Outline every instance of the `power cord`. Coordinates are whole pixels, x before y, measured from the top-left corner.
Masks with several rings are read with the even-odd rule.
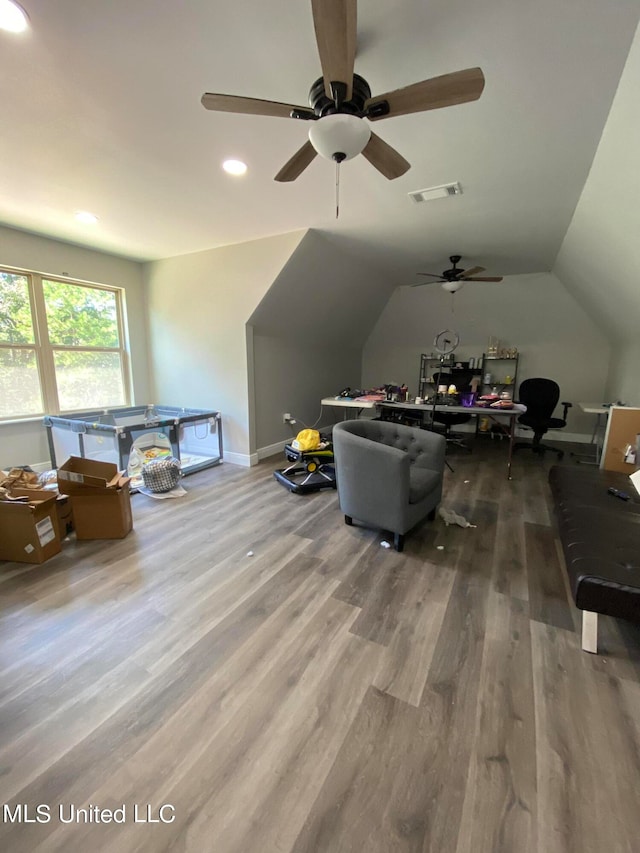
[[[314,429],[320,421],[322,417],[323,408],[321,404],[319,415],[315,422],[310,426],[300,419],[292,418],[287,422],[291,425],[297,424],[301,424],[304,428],[309,429]]]

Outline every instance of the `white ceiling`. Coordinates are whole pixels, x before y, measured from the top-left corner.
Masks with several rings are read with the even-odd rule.
[[[375,263],[385,265],[398,283],[416,280],[415,271],[442,271],[451,253],[463,254],[462,266],[483,265],[494,275],[550,270],[588,173],[640,14],[640,0],[474,0],[360,0],[356,71],[367,79],[374,94],[462,68],[481,66],[487,81],[479,102],[378,122],[375,130],[413,164],[405,176],[388,182],[361,156],[341,166],[340,219],[335,220],[334,165],[318,157],[294,184],[277,184],[272,177],[305,140],[308,124],[292,120],[207,112],[199,102],[205,90],[306,105],[309,87],[320,74],[309,0],[243,0],[234,4],[210,0],[170,3],[159,0],[23,0],[33,27],[22,37],[0,32],[0,223],[141,260],[162,258],[309,227],[326,230],[352,251],[363,252]],[[407,192],[452,181],[460,181],[464,195],[420,205],[409,200]],[[224,174],[219,165],[227,156],[245,159],[250,170],[241,180]],[[78,208],[93,211],[101,218],[97,226],[81,226],[72,215]]]

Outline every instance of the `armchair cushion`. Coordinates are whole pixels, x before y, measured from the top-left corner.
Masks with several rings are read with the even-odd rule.
[[[414,464],[409,471],[409,503],[414,504],[418,503],[436,490],[441,487],[442,477],[435,471],[419,467]]]

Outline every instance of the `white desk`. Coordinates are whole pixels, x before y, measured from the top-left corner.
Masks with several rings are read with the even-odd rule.
[[[582,412],[596,416],[591,442],[594,449],[594,458],[589,458],[583,455],[576,456],[577,463],[599,465],[602,453],[602,444],[599,440],[601,436],[603,423],[602,418],[605,415],[605,422],[610,408],[601,404],[580,402],[578,404]]]
[[[327,398],[322,398],[321,403],[323,405],[347,408],[374,408],[379,404],[375,401],[359,401],[353,398],[333,397],[329,397]]]
[[[345,409],[358,409],[358,415],[360,411],[366,409],[375,409],[379,404],[374,401],[359,401],[351,398],[333,397],[321,398],[321,406],[337,407]]]
[[[507,469],[507,478],[511,480],[511,472],[516,420],[527,408],[523,406],[511,409],[493,409],[489,407],[474,406],[470,407],[442,404],[436,404],[435,411],[466,414],[478,417],[489,417],[497,423],[499,418],[509,420],[507,435],[509,435]],[[381,402],[376,405],[382,408],[400,410],[413,410],[429,414],[433,412],[434,408],[433,404],[421,404]]]
[[[507,468],[507,477],[511,480],[511,472],[516,418],[526,410],[524,407],[509,409],[494,409],[478,406],[468,407],[440,404],[435,407],[436,411],[440,411],[488,417],[498,423],[497,419],[509,419],[507,434],[509,438]],[[328,397],[321,400],[321,406],[339,407],[345,409],[355,409],[359,410],[368,409],[411,410],[425,414],[431,414],[434,408],[432,404],[422,404],[379,401],[360,401],[348,398]]]

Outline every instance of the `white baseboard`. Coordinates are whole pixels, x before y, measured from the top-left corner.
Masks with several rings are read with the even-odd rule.
[[[258,463],[258,459],[257,454],[242,454],[225,450],[224,455],[223,462],[240,465],[246,467],[250,467]]]
[[[225,460],[237,464],[248,466],[253,466],[265,459],[283,453],[285,445],[293,440],[293,436],[289,439],[284,439],[269,445],[259,448],[256,453],[249,455],[229,453],[225,451]],[[591,434],[570,433],[560,430],[551,430],[546,435],[547,439],[555,441],[571,442],[591,444]],[[524,439],[532,437],[532,431],[521,428],[516,428],[515,437]],[[467,424],[456,426],[455,432],[475,432],[475,427]],[[320,432],[329,432],[333,424],[318,428]]]
[[[550,430],[543,436],[543,441],[555,441],[591,444],[591,434],[573,433],[562,430]],[[523,427],[516,426],[515,433],[515,437],[519,439],[532,439],[533,435],[532,431]],[[457,425],[453,428],[453,432],[475,433],[475,425],[468,423]],[[505,419],[501,421],[508,428],[508,421]]]
[[[570,442],[591,444],[591,434],[570,433],[563,430],[549,430],[543,437],[543,442],[547,441],[558,442]],[[533,434],[531,430],[519,428],[516,428],[516,437],[521,438],[532,438]]]
[[[290,438],[284,439],[266,446],[257,449],[257,453],[251,455],[256,457],[256,461],[250,464],[257,464],[258,461],[283,453],[286,444],[290,444],[296,437],[293,433]],[[323,426],[319,426],[313,427],[321,433],[330,433],[334,424],[330,424]],[[300,425],[302,430],[306,428],[302,425]]]
[[[258,449],[256,453],[246,454],[225,451],[223,462],[227,462],[245,467],[253,467],[264,459],[283,453],[285,445],[294,439],[284,439],[267,446]],[[571,442],[591,444],[591,434],[570,433],[560,430],[553,430],[546,434],[547,439],[555,441]],[[51,469],[50,461],[30,463],[33,472],[40,473]],[[525,439],[531,438],[532,434],[530,430],[516,428],[516,437]],[[473,432],[474,429],[465,424],[457,427],[455,432]],[[328,432],[332,425],[328,425],[320,428],[320,432]]]
[[[256,454],[252,454],[257,457],[255,465],[257,462],[275,455],[283,454],[285,445],[291,442],[294,437],[290,439],[285,439],[264,447],[258,449]]]

